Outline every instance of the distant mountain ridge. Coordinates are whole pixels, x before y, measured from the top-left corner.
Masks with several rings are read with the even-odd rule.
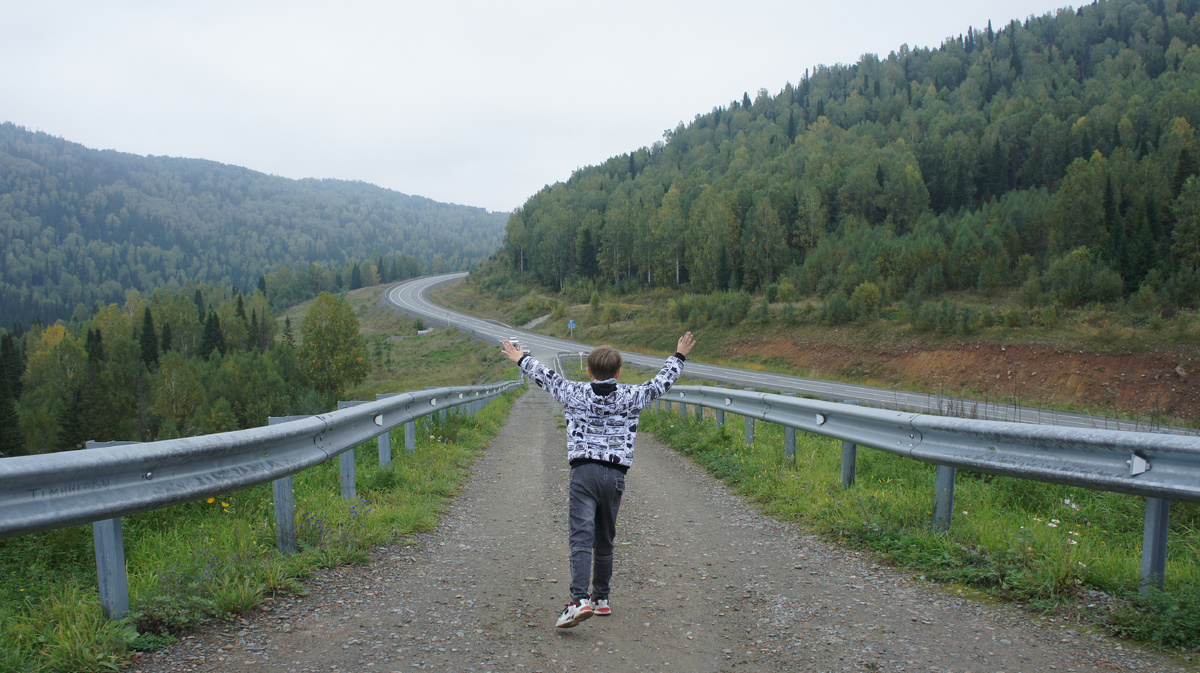
[[[110,150],[102,151],[3,122],[0,135],[0,326],[68,318],[77,307],[123,300],[127,289],[147,291],[162,285],[201,282],[251,288],[259,277],[285,266],[298,269],[309,264],[345,265],[377,255],[405,254],[418,260],[428,271],[466,270],[491,255],[499,246],[508,214],[412,196],[360,182],[309,179],[293,180],[206,160],[134,155]]]

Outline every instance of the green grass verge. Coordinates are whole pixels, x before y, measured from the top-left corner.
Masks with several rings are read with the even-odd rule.
[[[783,427],[757,422],[754,445],[744,445],[744,418],[727,414],[727,425],[719,428],[713,418],[681,420],[677,411],[644,411],[641,427],[695,461],[772,516],[794,522],[833,541],[872,551],[880,560],[915,571],[960,591],[983,591],[998,598],[1020,601],[1134,639],[1187,650],[1200,650],[1200,506],[1192,503],[1172,503],[1165,591],[1146,597],[1138,596],[1145,500],[1137,497],[958,471],[952,529],[943,535],[931,529],[935,466],[869,449],[858,450],[856,483],[849,489],[841,488],[841,441],[798,432],[795,466],[783,459]]]
[[[270,484],[200,501],[123,519],[132,615],[119,621],[106,621],[99,606],[90,526],[79,526],[0,541],[0,673],[83,672],[116,670],[131,652],[161,647],[183,628],[209,618],[226,618],[254,607],[267,595],[304,593],[300,580],[321,567],[368,562],[371,547],[401,541],[434,528],[443,509],[468,477],[470,465],[504,423],[517,393],[508,393],[474,416],[455,416],[420,427],[415,452],[405,455],[403,427],[392,431],[393,464],[380,468],[374,439],[355,449],[358,501],[346,502],[340,497],[338,461],[331,461],[293,476],[300,552],[284,556],[275,547]]]

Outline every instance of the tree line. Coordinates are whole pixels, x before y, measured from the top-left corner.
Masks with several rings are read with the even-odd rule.
[[[0,327],[70,319],[77,308],[123,301],[128,289],[147,293],[160,286],[181,287],[193,282],[234,286],[249,291],[263,271],[285,267],[301,274],[312,266],[337,275],[342,288],[350,286],[353,263],[376,256],[373,267],[380,278],[406,278],[414,268],[433,272],[469,269],[498,249],[507,214],[437,202],[357,182],[330,180],[290,180],[216,162],[94,150],[5,122],[0,130]],[[401,265],[394,264],[392,255],[404,255]],[[289,284],[280,282],[281,294]]]
[[[883,59],[869,53],[852,65],[819,66],[775,95],[761,89],[666,132],[661,142],[583,169],[534,195],[509,218],[500,259],[513,276],[587,296],[592,288],[669,287],[702,294],[771,290],[784,298],[878,293],[878,302],[917,301],[954,289],[991,295],[1008,290],[1032,306],[1050,301],[1065,307],[1101,304],[1167,312],[1200,302],[1200,185],[1196,131],[1200,117],[1200,0],[1104,0],[950,38],[936,48],[901,47]]]
[[[260,288],[248,296],[224,286],[191,285],[180,289],[158,288],[150,294],[131,292],[123,305],[109,304],[83,320],[34,327],[26,332],[0,331],[0,457],[82,448],[87,440],[145,441],[213,433],[265,425],[269,416],[327,412],[344,387],[364,379],[370,367],[356,317],[348,303],[331,294],[321,293],[298,326],[277,320]]]

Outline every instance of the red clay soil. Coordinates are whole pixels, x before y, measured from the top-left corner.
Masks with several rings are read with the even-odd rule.
[[[1070,405],[1097,415],[1126,414],[1154,419],[1171,418],[1193,425],[1200,419],[1200,351],[1109,354],[1064,350],[1043,346],[966,343],[923,348],[910,345],[870,352],[781,337],[731,343],[727,354],[734,357],[745,355],[783,360],[799,370],[878,385],[920,389],[979,399],[985,397],[1012,400],[1017,397],[1024,404]]]

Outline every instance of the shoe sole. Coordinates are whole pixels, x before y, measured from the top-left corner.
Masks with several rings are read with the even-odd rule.
[[[593,610],[594,614],[598,616],[608,616],[611,614],[611,610],[602,611],[600,610]]]
[[[581,622],[586,620],[592,616],[594,611],[589,610],[587,611],[582,611],[575,616],[572,620],[560,624],[556,624],[556,628],[570,628],[575,626]]]

